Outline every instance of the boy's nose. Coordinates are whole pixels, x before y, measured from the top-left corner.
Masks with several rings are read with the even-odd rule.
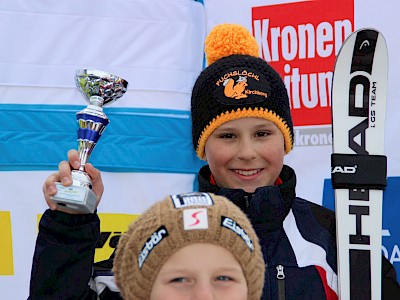
[[[211,284],[212,283],[204,283],[200,284],[197,284],[195,290],[195,297],[192,299],[201,300],[216,300],[216,298],[214,294],[213,288]]]
[[[255,158],[257,153],[255,149],[254,144],[251,140],[247,140],[247,139],[241,141],[238,148],[238,158],[247,160]]]

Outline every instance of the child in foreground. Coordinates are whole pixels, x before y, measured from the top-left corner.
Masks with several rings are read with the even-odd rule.
[[[117,248],[114,265],[115,280],[125,300],[167,300],[194,299],[259,300],[264,282],[264,264],[258,239],[248,219],[240,209],[224,197],[206,193],[190,193],[186,194],[173,195],[155,204],[138,218],[121,237]]]

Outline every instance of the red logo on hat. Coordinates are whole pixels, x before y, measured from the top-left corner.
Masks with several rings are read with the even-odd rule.
[[[196,211],[198,212],[193,212],[195,213],[191,214],[191,216],[194,220],[194,223],[190,224],[187,225],[189,226],[194,226],[199,224],[200,223],[200,219],[197,218],[197,215],[205,211]]]
[[[208,229],[208,218],[207,209],[205,208],[199,208],[197,209],[187,209],[183,210],[183,218],[184,228],[185,230],[204,229]]]
[[[318,1],[308,1],[256,7],[252,7],[252,29],[260,47],[261,57],[268,62],[278,71],[284,80],[289,95],[294,126],[331,124],[331,85],[335,60],[338,52],[346,37],[353,31],[354,17],[354,0],[337,0],[334,4],[330,1]],[[298,11],[307,11],[307,14],[299,14]]]

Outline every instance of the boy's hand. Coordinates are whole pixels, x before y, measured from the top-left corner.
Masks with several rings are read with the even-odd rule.
[[[57,205],[57,204],[49,198],[57,193],[55,182],[61,182],[64,186],[68,186],[72,184],[71,170],[75,169],[79,169],[80,163],[79,156],[77,150],[68,150],[68,161],[60,161],[57,172],[49,176],[44,183],[42,188],[44,195],[46,201],[51,210],[57,210],[72,214],[80,214],[81,212],[69,209],[65,207]],[[97,198],[96,207],[97,207],[99,203],[104,190],[100,171],[88,162],[85,166],[85,171],[90,177],[92,181],[92,191],[96,194]]]

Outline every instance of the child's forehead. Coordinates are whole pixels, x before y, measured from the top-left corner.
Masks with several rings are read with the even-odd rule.
[[[240,118],[226,122],[220,125],[216,130],[237,129],[245,128],[262,127],[277,127],[277,125],[273,122],[269,120],[263,118],[255,117],[242,117],[244,118]]]

